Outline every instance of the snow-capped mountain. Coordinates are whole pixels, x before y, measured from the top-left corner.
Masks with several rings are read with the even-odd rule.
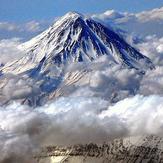
[[[7,64],[0,68],[0,75],[3,76],[0,83],[0,100],[3,103],[7,103],[11,99],[15,100],[20,99],[24,102],[31,105],[40,105],[49,100],[50,99],[54,99],[61,96],[68,96],[78,88],[83,85],[84,86],[90,85],[91,77],[94,72],[100,70],[99,66],[103,64],[99,59],[107,57],[107,61],[108,67],[118,66],[129,71],[132,67],[134,71],[138,70],[137,73],[143,72],[147,69],[152,69],[155,67],[149,59],[134,48],[124,41],[124,39],[112,30],[98,22],[74,12],[68,13],[53,24],[50,28],[31,40],[19,46],[21,50],[25,51],[25,55],[20,59]],[[107,89],[103,95],[108,99],[112,99],[112,95],[115,100],[115,94],[120,95],[117,91],[115,81],[111,82],[111,80],[105,80],[113,84],[113,90]],[[132,95],[138,88],[122,88],[123,91],[129,90]],[[77,64],[79,67],[72,70],[66,69],[71,67],[75,63],[80,63],[82,64]],[[14,88],[10,86],[11,82],[18,84]],[[15,74],[13,75],[8,75],[6,79],[2,74]],[[8,93],[10,90],[14,90],[15,94]],[[92,96],[101,96],[99,92]],[[16,78],[13,76],[16,75]]]
[[[103,25],[98,22],[84,16],[75,12],[70,12],[63,16],[57,21],[49,28],[45,31],[36,37],[18,47],[26,51],[26,55],[19,60],[11,64],[5,66],[3,69],[4,72],[20,73],[29,70],[38,66],[45,71],[51,66],[60,66],[67,63],[78,62],[89,62],[94,60],[106,54],[109,58],[110,62],[127,66],[131,68],[141,69],[148,68],[153,68],[152,62],[146,57],[139,52],[134,48],[124,41],[124,39],[122,38],[112,30]]]

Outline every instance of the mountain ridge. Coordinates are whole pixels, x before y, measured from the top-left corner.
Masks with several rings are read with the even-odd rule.
[[[59,163],[64,162],[70,163],[74,162],[93,163],[102,163],[100,162],[109,163],[107,162],[112,163],[118,162],[119,163],[124,163],[129,162],[127,163],[139,162],[148,163],[146,162],[157,163],[162,163],[163,159],[163,150],[162,145],[163,141],[162,138],[154,135],[149,135],[145,136],[141,136],[122,138],[116,139],[112,141],[106,143],[100,144],[91,143],[87,144],[80,144],[72,146],[65,147],[59,146],[50,146],[43,148],[42,152],[41,152],[34,158],[37,158],[39,163],[48,162],[52,162],[49,160],[52,160]]]

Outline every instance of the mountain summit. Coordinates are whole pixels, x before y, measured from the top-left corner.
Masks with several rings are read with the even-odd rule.
[[[69,12],[64,16],[59,19],[50,27],[45,31],[39,35],[27,42],[21,45],[21,48],[26,51],[26,56],[25,56],[7,69],[9,71],[13,71],[13,65],[14,69],[18,73],[28,70],[37,66],[40,62],[44,64],[44,67],[55,65],[59,66],[65,64],[73,62],[89,62],[94,60],[104,55],[108,56],[111,62],[124,65],[130,68],[142,69],[147,68],[153,68],[153,65],[149,59],[127,43],[125,40],[111,29],[108,28],[102,24],[92,19],[86,17],[78,13],[74,12]],[[18,66],[20,71],[17,71]],[[23,64],[23,68],[19,68],[22,66]]]

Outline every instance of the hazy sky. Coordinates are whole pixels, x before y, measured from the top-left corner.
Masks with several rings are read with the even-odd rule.
[[[113,9],[119,11],[138,12],[151,9],[156,8],[163,6],[163,0],[0,0],[0,21],[5,21],[22,22],[32,20],[44,20],[51,19],[58,16],[64,15],[66,12],[71,11],[77,11],[83,13],[98,13],[103,12],[107,10]]]

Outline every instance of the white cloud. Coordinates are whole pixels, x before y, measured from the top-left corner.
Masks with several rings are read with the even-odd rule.
[[[39,147],[43,145],[52,144],[63,144],[72,142],[74,136],[74,141],[78,142],[83,141],[87,141],[87,137],[83,137],[86,131],[91,135],[91,131],[88,130],[92,128],[92,130],[100,136],[102,129],[96,131],[96,127],[91,127],[94,121],[94,119],[91,115],[95,114],[101,110],[99,110],[102,105],[104,107],[108,104],[104,100],[80,98],[72,98],[65,99],[64,98],[43,107],[34,109],[27,106],[20,105],[15,103],[8,106],[4,108],[0,107],[0,118],[1,122],[0,129],[0,162],[4,162],[21,163],[32,163],[35,161],[31,159],[36,151],[37,152]],[[92,117],[92,120],[87,119],[87,117]],[[98,137],[92,135],[95,140]],[[78,127],[83,126],[80,131]],[[81,112],[83,112],[83,116],[81,117]],[[79,115],[81,118],[79,120]],[[76,122],[74,125],[74,120]],[[63,119],[63,123],[61,122]],[[67,136],[67,140],[65,139]]]
[[[39,22],[32,20],[34,21],[31,21],[21,24],[12,23],[8,22],[0,22],[0,30],[11,31],[23,32],[27,31],[32,32],[37,32],[41,30],[41,25],[43,25]]]
[[[163,7],[161,8],[157,8],[155,9],[134,14],[135,13],[126,13],[118,12],[113,10],[109,10],[101,14],[97,14],[92,16],[93,18],[103,22],[108,25],[110,25],[114,28],[120,28],[130,33],[134,33],[136,35],[145,36],[150,35],[154,35],[154,33],[157,37],[161,37],[163,36],[163,32],[162,28],[163,24]]]
[[[163,116],[163,97],[154,95],[145,97],[140,95],[131,98],[127,98],[111,106],[108,102],[99,98],[72,97],[62,98],[44,106],[36,108],[35,109],[15,103],[0,109],[0,119],[1,123],[0,136],[0,162],[8,161],[15,163],[23,163],[21,162],[33,163],[32,157],[38,150],[40,146],[49,145],[66,145],[70,144],[96,142],[95,143],[107,141],[113,139],[113,138],[133,136],[145,134],[154,134],[163,136],[162,128],[163,126],[162,120]]]
[[[83,63],[73,65],[72,63],[70,66],[66,67],[66,71],[69,71],[73,74],[79,74],[81,73],[81,69],[86,69],[89,73],[78,82],[75,84],[66,84],[67,86],[62,88],[63,94],[63,96],[65,91],[67,96],[78,97],[84,96],[87,97],[101,97],[108,100],[109,101],[116,102],[129,96],[133,96],[139,89],[141,78],[142,80],[142,75],[137,71],[133,69],[122,68],[120,65],[116,65],[110,64],[109,60],[107,57],[103,57],[98,60],[89,64],[86,65]],[[66,81],[69,80],[71,81],[71,79],[64,80]]]
[[[8,62],[12,62],[13,60],[18,59],[24,55],[24,52],[19,49],[18,46],[19,44],[20,46],[21,41],[20,43],[20,39],[16,38],[11,38],[13,39],[8,39],[0,40],[0,53],[1,57],[0,58],[0,64],[4,64]]]
[[[40,31],[41,25],[39,22],[33,21],[31,21],[25,24],[25,30],[32,32],[36,32]]]
[[[154,134],[158,135],[163,136],[162,127],[163,129],[163,124],[162,120],[163,116],[163,98],[162,96],[158,96],[152,95],[147,97],[143,97],[143,96],[138,95],[132,98],[127,98],[117,103],[113,106],[110,106],[107,111],[103,111],[101,115],[100,114],[101,119],[106,118],[106,120],[110,118],[114,118],[117,119],[127,127],[129,135],[133,135]],[[119,123],[111,124],[116,127]]]
[[[147,95],[154,94],[158,94],[162,95],[163,93],[163,66],[159,67],[161,66],[156,66],[156,69],[152,71],[147,71],[145,75],[140,83],[140,87],[139,90],[141,94]]]
[[[6,30],[11,31],[18,30],[18,26],[15,25],[17,24],[6,22],[0,22],[0,30]]]
[[[6,101],[10,100],[23,99],[30,97],[36,96],[35,95],[40,93],[40,90],[39,85],[38,87],[36,83],[33,83],[33,81],[27,78],[19,76],[16,76],[9,74],[3,77],[6,79],[7,79],[5,83],[4,81],[4,87],[3,85],[2,93]]]
[[[14,105],[9,106],[5,109],[1,107],[0,110],[1,114],[0,115],[1,122],[0,129],[0,156],[1,154],[0,161],[2,163],[6,162],[9,163],[9,162],[16,163],[32,163],[36,162],[33,158],[33,153],[37,151],[37,142],[38,134],[41,138],[42,132],[46,132],[46,128],[48,125],[46,121],[47,119],[41,113],[37,113],[30,108],[26,106],[22,106],[17,104],[12,104]]]
[[[163,37],[159,38],[158,39],[155,35],[153,36],[149,36],[144,39],[143,42],[141,42],[137,44],[133,45],[135,46],[145,55],[149,57],[153,62],[156,65],[163,66]]]
[[[32,21],[21,23],[2,22],[0,22],[0,39],[10,39],[14,37],[18,37],[24,39],[22,40],[27,40],[35,36],[39,33],[46,29],[51,23],[53,21],[40,21],[32,20]]]
[[[147,21],[156,20],[154,21],[158,20],[162,21],[163,19],[163,7],[159,8],[158,8],[148,11],[144,11],[140,13],[136,14],[136,16],[139,20],[145,22],[143,21]]]

